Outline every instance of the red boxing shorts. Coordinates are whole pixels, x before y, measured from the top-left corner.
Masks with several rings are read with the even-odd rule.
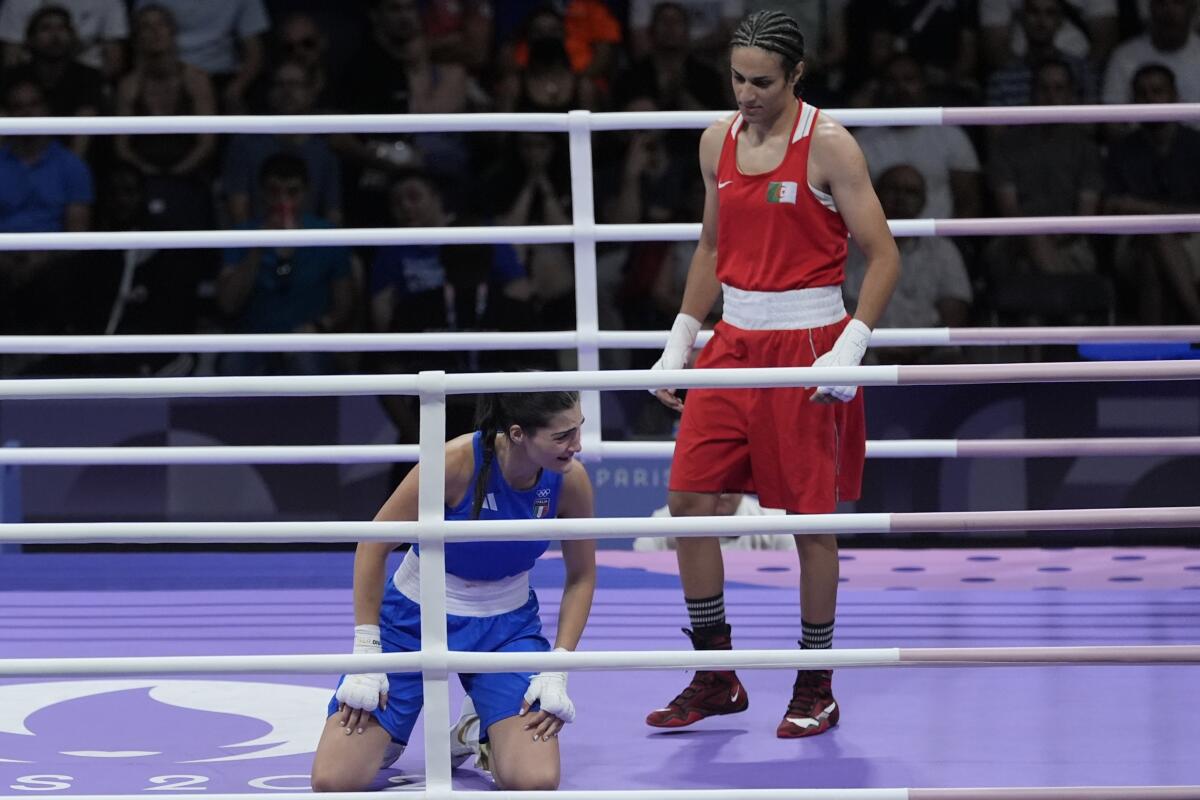
[[[860,495],[865,449],[864,401],[861,387],[851,402],[816,403],[809,399],[815,387],[688,390],[670,474],[669,490],[705,493],[743,492],[757,495],[762,506],[797,513],[833,513],[838,502],[856,500]],[[810,367],[817,357],[829,351],[850,317],[834,324],[810,329],[778,330],[745,330],[720,322],[696,362],[696,368]]]

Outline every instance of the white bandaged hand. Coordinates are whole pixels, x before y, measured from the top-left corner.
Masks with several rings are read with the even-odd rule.
[[[529,687],[524,696],[525,702],[531,706],[538,702],[541,710],[548,713],[569,724],[575,720],[575,708],[566,691],[567,672],[543,672],[532,676]],[[556,652],[565,652],[564,648],[556,648]]]
[[[844,329],[830,350],[816,359],[813,364],[814,367],[848,367],[860,365],[871,338],[871,330],[865,323],[853,318]],[[858,387],[852,386],[818,386],[813,397],[830,397],[842,402],[848,402],[854,398]]]
[[[379,706],[381,696],[386,697],[389,689],[389,683],[386,673],[364,673],[362,674],[348,674],[337,689],[335,695],[338,702],[351,708],[372,711]],[[382,651],[379,625],[357,625],[355,631],[354,654],[378,654]]]
[[[662,369],[682,369],[686,367],[699,332],[702,326],[701,322],[688,314],[680,313],[676,317],[669,334],[665,348],[661,356],[651,368],[655,370]],[[656,390],[649,390],[653,395]]]

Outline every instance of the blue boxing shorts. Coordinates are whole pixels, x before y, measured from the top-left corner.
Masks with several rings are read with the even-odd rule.
[[[552,646],[542,634],[538,600],[531,588],[526,604],[517,609],[494,616],[482,617],[447,615],[448,647],[452,651],[475,652],[549,652]],[[480,717],[480,741],[487,741],[487,731],[490,725],[519,713],[533,672],[512,673],[459,673],[460,682],[471,698]],[[418,673],[388,673],[389,688],[387,708],[377,708],[372,714],[395,742],[406,745],[423,704],[422,675]],[[420,606],[396,589],[389,578],[381,606],[380,625],[383,652],[413,652],[420,650]],[[339,705],[335,695],[328,705],[328,716],[337,712]]]

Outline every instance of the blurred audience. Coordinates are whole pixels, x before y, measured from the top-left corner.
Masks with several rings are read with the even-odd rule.
[[[995,237],[983,251],[995,320],[1001,324],[1104,324],[1112,320],[1113,292],[1109,280],[1097,273],[1097,256],[1088,235],[1035,235]],[[989,165],[989,180],[993,203],[999,215],[1013,217],[1092,215],[1097,213],[1102,182],[1100,151],[1091,128],[1084,125],[1056,124],[1001,127],[994,140]],[[1039,105],[1070,105],[1078,102],[1078,88],[1071,64],[1058,58],[1041,62],[1033,72],[1033,101]]]
[[[926,184],[926,204],[919,216],[936,218],[977,217],[981,211],[980,163],[974,146],[961,127],[944,126],[890,126],[865,128],[855,132],[874,180],[890,167],[900,164],[910,164],[919,170]],[[909,54],[893,56],[884,68],[878,94],[878,105],[886,107],[916,107],[932,105],[922,64]]]
[[[1023,56],[1011,59],[991,72],[987,80],[985,96],[988,106],[1033,105],[1033,71],[1038,64],[1053,59],[1066,65],[1077,91],[1073,93],[1077,98],[1074,102],[1095,103],[1098,88],[1094,71],[1086,58],[1066,52],[1058,43],[1060,33],[1064,28],[1063,0],[1023,0],[1019,16],[1024,45]]]
[[[80,158],[52,137],[37,135],[6,137],[0,148],[0,233],[79,232],[90,228],[94,195],[90,170]],[[0,250],[0,331],[7,334],[49,334],[78,332],[82,320],[77,304],[88,300],[72,290],[74,273],[84,267],[87,261],[72,251]],[[41,117],[50,112],[39,85],[29,80],[10,82],[3,88],[3,113],[13,117]],[[3,359],[5,374],[22,373],[41,357],[15,355]]]
[[[303,159],[307,168],[308,184],[303,211],[316,214],[336,226],[343,222],[341,172],[338,160],[324,137],[302,133],[278,133],[266,135],[237,134],[227,143],[220,180],[226,197],[226,213],[230,225],[240,225],[266,215],[265,200],[257,176],[266,159],[278,153],[291,153]],[[301,115],[314,113],[316,85],[306,67],[299,62],[283,61],[270,70],[267,94],[270,114]]]
[[[1117,214],[1194,214],[1200,212],[1200,132],[1173,121],[1143,123],[1112,146],[1106,162],[1105,211]],[[1200,323],[1200,233],[1152,234],[1128,237],[1118,249],[1118,276],[1137,298],[1137,320],[1143,324]],[[1132,95],[1136,103],[1178,103],[1179,94],[1174,73],[1164,65],[1150,64],[1136,71],[1132,81]]]
[[[207,304],[203,296],[215,277],[216,253],[211,250],[190,249],[142,250],[119,251],[107,250],[91,254],[89,269],[80,271],[78,288],[95,298],[91,330],[107,334],[142,335],[185,334],[200,331]],[[130,165],[118,162],[100,179],[99,193],[106,201],[98,207],[96,228],[105,231],[161,230],[163,225],[150,208],[143,175]],[[106,374],[150,376],[189,375],[197,363],[193,354],[140,353],[93,356],[93,369]]]
[[[352,312],[354,293],[349,250],[340,246],[230,249],[224,253],[224,265],[216,280],[216,299],[219,310],[230,321],[230,330],[243,333],[327,333],[343,330]],[[280,153],[266,159],[258,175],[266,205],[265,215],[240,227],[247,229],[320,229],[333,227],[328,221],[304,210],[310,183],[304,161],[296,155]],[[285,353],[227,353],[219,361],[219,371],[228,374],[301,374],[329,372],[334,364],[328,353],[289,352]]]
[[[54,0],[48,3],[44,0],[4,0],[0,5],[0,40],[3,44],[3,66],[10,67],[21,63],[31,56],[25,45],[29,37],[31,20],[39,9],[55,7],[66,10],[79,44],[73,56],[81,63],[102,73],[106,82],[113,82],[121,75],[125,67],[125,45],[129,35],[128,15],[125,0]]]
[[[1169,68],[1175,76],[1176,92],[1180,102],[1200,102],[1200,37],[1193,28],[1199,0],[1149,0],[1149,13],[1146,32],[1121,44],[1113,51],[1104,75],[1102,96],[1104,103],[1122,103],[1137,102],[1131,89],[1134,75],[1142,67],[1153,63]]]
[[[1200,0],[374,0],[346,6],[257,0],[0,0],[0,96],[11,114],[183,116],[251,112],[271,115],[693,110],[732,109],[726,46],[732,23],[753,10],[780,9],[798,19],[807,40],[802,97],[820,107],[1069,106],[1080,102],[1200,102]],[[5,230],[81,230],[155,230],[350,226],[565,225],[572,222],[572,192],[566,136],[551,132],[392,133],[215,135],[180,132],[93,137],[5,137],[0,218]],[[87,257],[92,269],[74,274],[79,257],[58,253],[4,252],[0,302],[5,332],[186,332],[226,325],[235,330],[555,330],[575,327],[574,257],[570,244],[359,249],[255,248],[222,254],[206,250],[108,252]],[[1198,124],[887,126],[855,129],[887,213],[894,219],[1200,211]],[[1200,234],[1147,234],[1134,237],[1040,235],[903,239],[905,277],[885,325],[957,325],[973,310],[976,323],[1200,322]],[[595,216],[599,223],[696,222],[705,195],[695,168],[698,129],[599,132],[592,136]],[[601,243],[596,250],[600,327],[665,329],[677,308],[695,242]],[[220,369],[282,372],[350,369],[349,359],[297,356],[223,358]],[[128,374],[185,374],[193,359],[170,355],[77,361],[74,366]],[[669,434],[673,418],[648,412],[630,392],[606,418],[639,436]],[[500,354],[398,356],[385,368],[408,372],[426,362],[469,368],[500,362]],[[570,367],[570,353],[522,352],[520,366]],[[603,352],[605,367],[640,366],[641,350]],[[9,357],[3,367],[10,374],[48,367]],[[894,361],[932,360],[933,352],[883,353]],[[93,204],[91,173],[103,187]]]
[[[842,12],[847,52],[852,54],[845,62],[847,92],[864,91],[869,94],[870,88],[898,55],[905,54],[928,71],[927,81],[946,97],[978,94],[978,42],[975,3],[971,0],[884,0],[848,0]]]
[[[50,113],[54,116],[94,116],[100,114],[104,103],[104,78],[101,72],[76,60],[75,55],[79,45],[70,13],[60,6],[48,5],[36,10],[29,18],[24,48],[30,60],[4,71],[3,80],[7,83],[29,81],[39,85]],[[71,149],[82,158],[86,158],[91,138],[82,134],[71,137]]]
[[[212,81],[223,112],[237,114],[247,112],[247,94],[263,69],[264,51],[262,35],[270,26],[263,0],[134,0],[134,13],[148,7],[160,6],[170,13],[175,22],[179,57],[181,61],[206,73]]]
[[[335,99],[337,94],[333,85],[328,61],[329,41],[318,22],[309,14],[296,12],[285,17],[274,30],[273,45],[276,65],[282,62],[293,62],[303,67],[309,81],[309,89],[313,99],[311,113],[326,112],[338,106]]]
[[[456,113],[468,110],[467,73],[461,64],[432,62],[422,26],[418,0],[370,0],[370,36],[347,68],[344,111],[361,114]],[[445,179],[457,181],[466,174],[468,155],[464,138],[450,133],[403,135],[337,135],[332,141],[350,169],[354,194],[348,211],[352,225],[375,226],[387,224],[387,194],[394,177],[404,170],[424,166]]]
[[[371,331],[377,332],[431,332],[527,329],[533,315],[530,283],[512,245],[403,245],[378,247],[371,259],[368,283]],[[414,171],[400,175],[389,191],[389,211],[393,223],[400,227],[445,227],[470,223],[448,208],[438,181],[425,172]],[[525,363],[523,355],[442,350],[434,352],[394,352],[381,354],[374,360],[378,371],[389,374],[412,373],[423,370],[476,371],[484,365],[491,369],[518,368]],[[417,442],[418,405],[416,396],[383,397],[384,406],[396,426],[402,443]],[[473,399],[461,396],[448,402],[448,430],[452,435],[472,430]]]
[[[612,98],[615,106],[624,107],[637,96],[649,95],[659,110],[698,110],[733,106],[726,77],[710,64],[697,56],[691,38],[687,10],[678,2],[660,2],[655,5],[648,30],[649,46],[647,54],[621,73],[615,83]]]
[[[118,84],[116,109],[118,114],[146,116],[207,115],[216,114],[216,104],[211,83],[206,73],[180,60],[176,45],[176,27],[173,15],[163,5],[151,4],[139,8],[133,19],[133,69]],[[211,190],[211,162],[217,147],[214,134],[175,134],[117,135],[115,142],[116,156],[140,170],[145,179],[150,203],[168,225],[175,229],[212,227]]]
[[[1027,21],[1016,25],[1020,16],[1053,14],[1060,22],[1053,31],[1052,45],[1062,54],[1074,58],[1085,58],[1095,66],[1102,66],[1118,39],[1119,29],[1118,0],[1055,0],[1053,11],[1040,2],[1033,11],[1028,0],[979,0],[980,36],[984,63],[989,69],[1000,68],[1015,61],[1028,61],[1029,52],[1033,47]]]
[[[968,320],[973,298],[970,280],[961,254],[952,241],[946,238],[917,236],[897,238],[902,263],[901,276],[891,300],[878,326],[890,328],[963,326]],[[925,182],[919,170],[909,164],[899,164],[888,169],[876,180],[876,190],[887,219],[909,219],[917,217],[926,203]],[[957,348],[873,348],[867,354],[872,363],[928,363],[955,359],[960,354]],[[860,249],[852,244],[847,261],[843,293],[849,310],[856,308],[866,270],[866,260]]]
[[[745,0],[678,0],[674,3],[667,4],[652,0],[629,0],[630,55],[637,60],[653,55],[656,46],[654,29],[659,8],[664,5],[675,5],[684,15],[692,37],[692,50],[695,56],[713,66],[717,64],[728,47],[729,37],[737,23],[747,12]]]

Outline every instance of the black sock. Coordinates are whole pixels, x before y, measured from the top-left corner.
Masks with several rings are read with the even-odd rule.
[[[718,626],[725,625],[725,614],[724,595],[721,593],[712,597],[695,599],[685,598],[691,624],[697,631]]]
[[[802,620],[802,638],[800,642],[802,649],[829,649],[832,645],[834,626],[834,620],[818,624]]]

